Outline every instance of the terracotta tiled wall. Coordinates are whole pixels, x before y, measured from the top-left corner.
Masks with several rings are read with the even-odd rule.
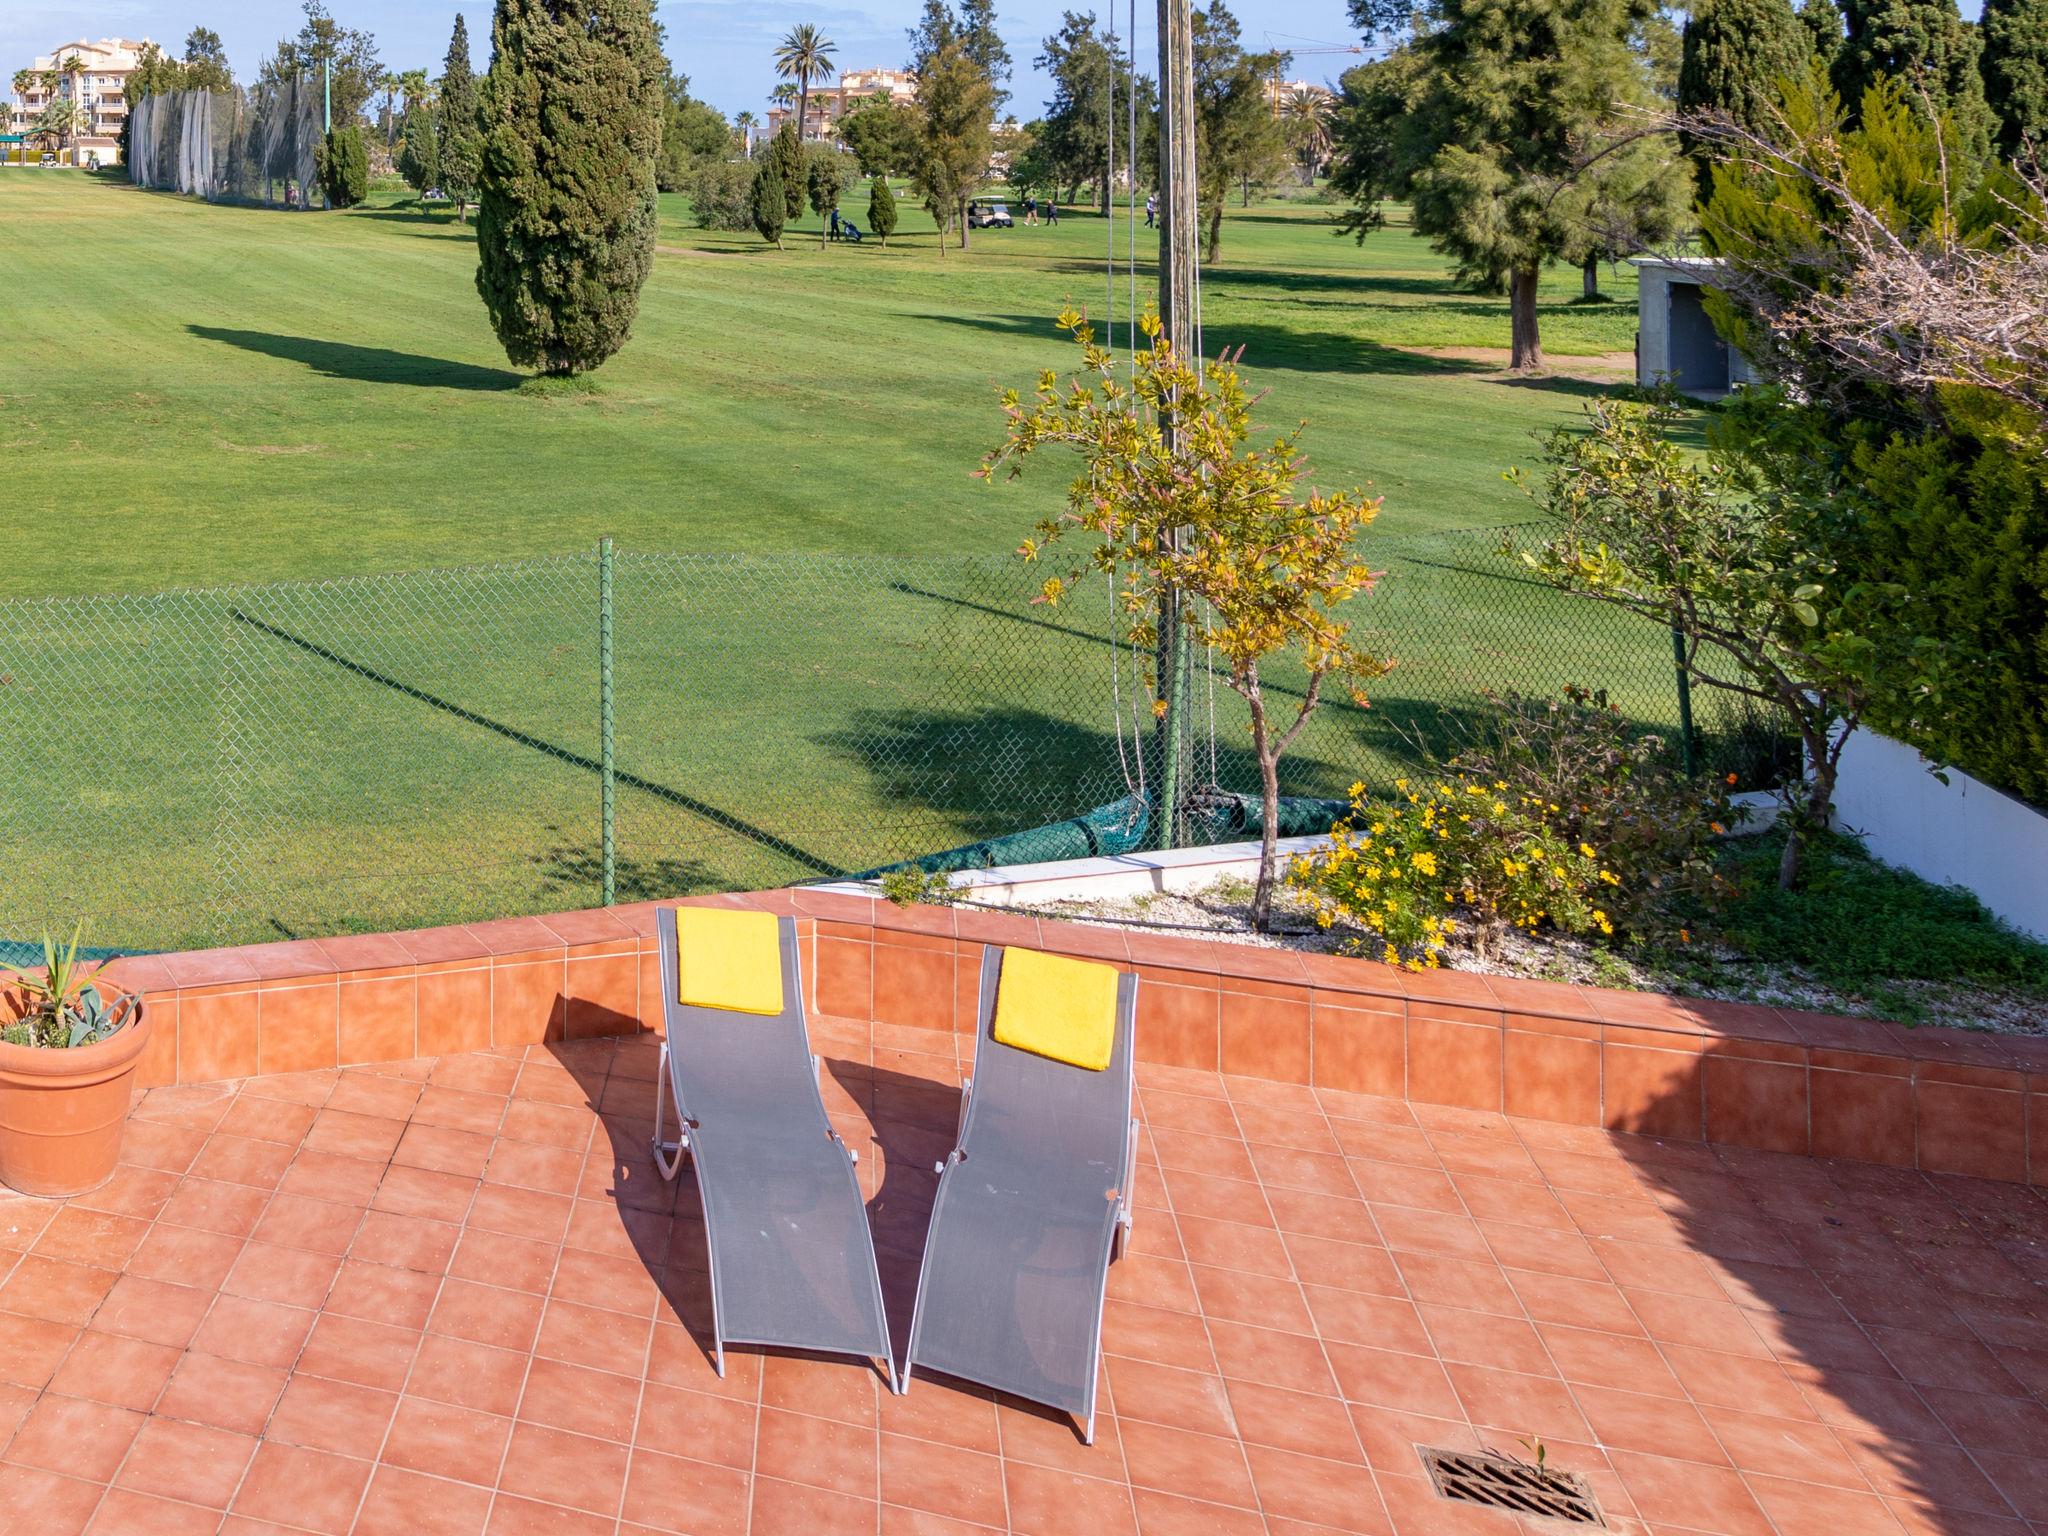
[[[798,916],[814,1007],[835,1048],[921,1049],[973,1031],[981,945],[1020,944],[1108,960],[1141,974],[1138,1050],[1142,1061],[1671,1137],[2048,1185],[2048,1039],[1897,1026],[1765,1008],[1444,972],[1409,975],[1372,963],[965,909],[911,908],[826,892],[794,890],[707,899]],[[147,992],[156,1032],[143,1071],[148,1084],[197,1081],[633,1031],[658,1024],[653,903],[452,928],[149,957],[120,962],[122,981]]]

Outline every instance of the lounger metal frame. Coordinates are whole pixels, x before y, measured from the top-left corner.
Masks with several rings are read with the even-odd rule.
[[[692,1010],[679,999],[679,964],[675,909],[663,908],[657,913],[665,1034],[660,1048],[652,1155],[664,1181],[674,1182],[687,1156],[695,1178],[700,1202],[706,1212],[706,1254],[711,1296],[715,1371],[721,1379],[725,1374],[725,1346],[728,1342],[773,1347],[806,1347],[780,1339],[757,1339],[726,1335],[720,1317],[718,1251],[709,1217],[710,1208],[701,1159],[696,1156],[690,1133],[701,1124],[687,1108],[671,1050],[678,1020]],[[857,1176],[858,1152],[847,1146],[830,1124],[819,1085],[820,1057],[811,1052],[809,1086],[823,1133],[845,1155],[848,1184],[864,1215],[860,1229],[869,1246],[867,1271],[873,1283],[873,1298],[883,1325],[883,1353],[878,1357],[894,1391],[901,1394],[906,1384],[895,1365],[887,1337],[887,1312]],[[793,1010],[800,1025],[806,1024],[800,951],[792,918],[778,918],[778,936],[786,1013]],[[674,1099],[678,1128],[674,1140],[665,1139],[665,1100]]]
[[[1100,1369],[1102,1320],[1105,1308],[1108,1265],[1124,1257],[1134,1223],[1133,1183],[1135,1178],[1138,1120],[1129,1114],[1119,1179],[1107,1202],[1112,1224],[1108,1235],[1108,1256],[1096,1284],[1091,1359],[1081,1419],[1084,1444],[1094,1444],[1097,1386]],[[929,1233],[936,1235],[949,1181],[967,1157],[977,1103],[973,1074],[963,1080],[961,1109],[953,1148],[935,1168],[940,1178]],[[975,1058],[976,1073],[980,1071],[983,1052],[991,1047],[994,1013],[999,990],[1003,946],[984,945],[980,982]],[[1135,1069],[1134,1023],[1138,976],[1126,973],[1118,978],[1116,1025],[1119,1038],[1111,1060],[1124,1062],[1125,1105],[1129,1104]],[[900,1374],[899,1390],[907,1391],[918,1350],[932,1249],[930,1234],[921,1263],[910,1336]],[[983,1383],[1004,1390],[1001,1383]]]

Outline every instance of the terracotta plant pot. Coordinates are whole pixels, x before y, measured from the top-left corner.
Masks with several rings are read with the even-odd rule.
[[[129,1111],[136,1066],[149,1041],[150,1024],[140,995],[128,994],[114,1003],[125,1015],[120,1028],[108,1039],[74,1049],[37,1048],[0,1042],[0,1182],[19,1192],[41,1197],[64,1197],[87,1192],[105,1183],[114,1172]]]

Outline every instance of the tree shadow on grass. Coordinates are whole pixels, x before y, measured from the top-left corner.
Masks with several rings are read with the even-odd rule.
[[[511,371],[393,350],[314,338],[210,326],[187,325],[189,335],[301,364],[327,377],[364,382],[484,392],[514,390],[525,382],[525,376]]]
[[[861,711],[852,721],[820,738],[828,750],[869,775],[894,814],[914,821],[922,834],[934,815],[960,830],[954,843],[964,844],[1051,825],[1119,799],[1135,790],[1140,753],[1147,785],[1157,784],[1159,770],[1149,729],[1136,752],[1127,733],[1121,761],[1113,732],[1021,705],[955,710],[908,708]],[[1260,779],[1248,740],[1233,738],[1216,742],[1214,780],[1226,790],[1255,794]],[[1354,775],[1348,766],[1297,749],[1282,760],[1283,791],[1293,794],[1302,783],[1346,785]],[[1197,781],[1211,777],[1208,743],[1202,740],[1190,772]],[[907,854],[937,851],[918,847]]]
[[[1305,371],[1415,377],[1490,375],[1496,371],[1490,364],[1413,352],[1350,335],[1267,324],[1234,322],[1209,324],[1204,335],[1208,350],[1243,348],[1247,366]],[[1007,336],[1058,338],[1053,319],[1036,315],[970,315],[925,313],[920,318]]]

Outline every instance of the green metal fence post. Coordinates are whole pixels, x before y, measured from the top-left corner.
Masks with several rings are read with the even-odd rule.
[[[600,760],[602,904],[608,907],[616,903],[616,781],[614,747],[615,700],[614,695],[614,643],[613,538],[604,535],[598,548],[599,612]]]
[[[1687,666],[1685,637],[1681,628],[1674,623],[1671,630],[1676,679],[1680,726],[1682,760],[1685,772],[1689,775],[1696,773],[1698,768],[1698,757],[1691,698],[1689,670]]]
[[[1180,809],[1187,793],[1184,745],[1188,730],[1186,715],[1188,704],[1187,678],[1190,662],[1188,638],[1180,615],[1175,611],[1180,595],[1169,588],[1161,601],[1161,695],[1165,705],[1157,730],[1161,756],[1156,824],[1156,846],[1163,851],[1178,847],[1181,840]]]

